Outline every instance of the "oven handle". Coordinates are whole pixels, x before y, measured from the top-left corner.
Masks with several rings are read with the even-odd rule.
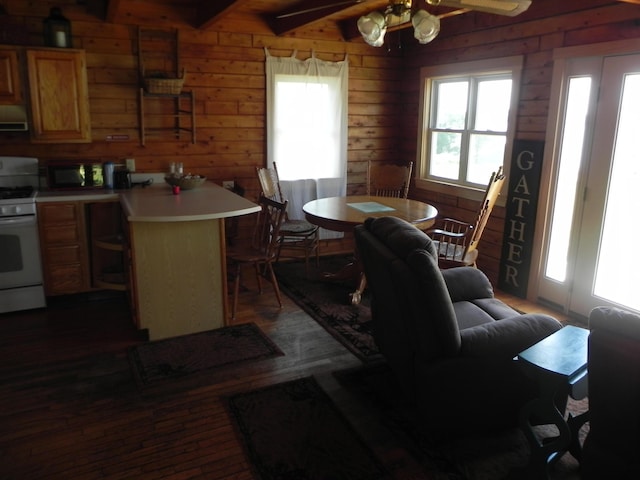
[[[26,216],[10,217],[0,218],[0,226],[15,226],[32,225],[36,223],[36,215],[27,215]]]

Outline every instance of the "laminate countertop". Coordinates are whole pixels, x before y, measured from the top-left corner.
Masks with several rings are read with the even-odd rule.
[[[218,219],[244,215],[259,212],[260,206],[210,181],[206,181],[202,186],[192,190],[182,190],[179,195],[174,195],[170,186],[165,183],[155,183],[148,187],[123,190],[89,190],[67,191],[40,191],[36,197],[37,203],[79,201],[83,202],[108,201],[119,201],[128,221],[133,222],[179,222]]]
[[[143,189],[133,189],[120,192],[120,200],[123,211],[128,221],[133,222],[184,222],[217,219],[239,216],[254,213],[260,211],[260,206],[210,181],[206,181],[202,186],[191,190],[183,190],[175,196],[168,185],[155,184]]]

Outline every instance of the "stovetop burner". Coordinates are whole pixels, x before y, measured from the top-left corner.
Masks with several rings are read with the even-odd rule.
[[[0,199],[3,200],[13,199],[28,198],[32,196],[34,189],[32,186],[20,186],[18,187],[0,187]]]

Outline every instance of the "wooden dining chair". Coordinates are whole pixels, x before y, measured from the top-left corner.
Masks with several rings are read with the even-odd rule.
[[[309,273],[309,257],[315,253],[316,267],[319,267],[319,227],[305,220],[291,220],[286,212],[284,221],[280,231],[280,235],[276,262],[281,258],[283,249],[286,251],[303,252],[307,274]],[[280,184],[276,163],[273,161],[273,167],[269,168],[265,167],[256,167],[257,174],[262,190],[262,194],[266,197],[281,203],[285,201]]]
[[[369,160],[367,170],[367,195],[402,198],[407,198],[409,189],[413,166],[413,161],[407,166],[392,164],[373,164]]]
[[[493,171],[475,220],[471,223],[451,218],[445,218],[437,220],[434,227],[425,232],[434,240],[438,249],[438,259],[440,268],[449,268],[457,266],[476,266],[476,261],[478,254],[478,245],[489,218],[502,188],[505,178],[501,166],[497,172]]]
[[[253,265],[256,275],[259,292],[262,293],[261,275],[265,275],[271,281],[279,306],[283,306],[279,286],[273,268],[273,264],[277,257],[279,245],[280,232],[285,216],[287,201],[281,203],[261,195],[259,202],[261,209],[257,216],[251,243],[245,246],[238,245],[229,249],[227,253],[227,260],[231,267],[235,267],[234,272],[234,287],[232,313],[231,318],[235,321],[242,266]]]

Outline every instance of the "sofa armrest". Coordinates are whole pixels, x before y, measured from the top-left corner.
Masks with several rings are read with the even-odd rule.
[[[542,314],[525,314],[484,324],[461,330],[461,355],[467,357],[493,357],[512,358],[522,351],[563,327],[562,324],[553,317]]]
[[[492,286],[489,280],[481,270],[473,267],[457,267],[443,270],[441,272],[447,286],[452,302],[456,302],[481,298],[491,298],[494,296]]]

